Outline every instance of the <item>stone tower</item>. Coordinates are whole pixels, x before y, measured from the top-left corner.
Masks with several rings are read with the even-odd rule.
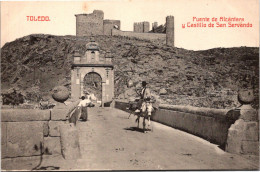
[[[171,46],[174,47],[174,16],[167,16],[166,19],[166,44],[167,46]]]
[[[149,32],[150,26],[149,22],[145,21],[144,23],[143,21],[143,31],[144,33]]]
[[[134,25],[134,32],[142,33],[146,33],[150,31],[150,23],[146,21],[142,22],[135,22]]]
[[[104,15],[103,11],[99,10],[94,10],[93,13],[87,14],[79,14],[75,15],[76,17],[76,35],[79,36],[84,36],[99,35],[103,35],[103,21]]]

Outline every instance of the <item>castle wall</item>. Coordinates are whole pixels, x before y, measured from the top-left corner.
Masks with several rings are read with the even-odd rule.
[[[78,36],[105,35],[117,35],[135,38],[153,41],[158,41],[169,46],[174,46],[174,17],[172,16],[167,16],[166,19],[166,34],[161,34],[149,33],[150,29],[150,23],[146,21],[142,22],[135,22],[133,26],[134,28],[134,32],[122,31],[120,31],[121,24],[120,20],[102,20],[104,19],[104,15],[103,11],[98,10],[94,10],[93,13],[89,14],[81,14],[75,15],[76,17],[76,35]],[[154,23],[153,24],[153,29],[157,28],[158,23],[156,22]],[[115,24],[118,28],[114,28]]]
[[[103,35],[103,21],[104,15],[103,11],[98,10],[94,10],[93,13],[89,14],[81,14],[75,15],[76,17],[76,36],[84,36],[99,35]]]
[[[140,33],[128,31],[122,31],[114,29],[112,31],[112,35],[115,36],[123,36],[127,37],[140,39],[152,41],[157,41],[161,43],[166,43],[166,34],[156,33]]]
[[[104,35],[112,35],[112,29],[113,29],[116,24],[118,27],[117,29],[120,30],[121,25],[120,20],[104,20],[103,23],[103,31]]]

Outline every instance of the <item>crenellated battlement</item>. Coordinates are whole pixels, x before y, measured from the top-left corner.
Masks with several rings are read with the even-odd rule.
[[[150,31],[150,23],[147,21],[143,21],[145,22],[135,22],[134,25],[134,32],[142,33],[146,33]]]

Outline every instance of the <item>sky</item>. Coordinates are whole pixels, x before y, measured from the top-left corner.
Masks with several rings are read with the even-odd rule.
[[[121,30],[126,31],[133,31],[133,22],[150,21],[150,29],[153,22],[158,22],[158,24],[165,24],[166,20],[166,16],[170,15],[174,16],[175,38],[175,46],[179,48],[183,48],[191,50],[202,50],[220,47],[238,47],[242,46],[259,47],[259,0],[111,0],[109,1],[39,1],[21,2],[1,1],[1,47],[7,42],[13,41],[18,38],[31,34],[71,35],[76,35],[76,19],[75,14],[88,13],[92,13],[95,9],[104,11],[104,19],[113,19],[121,21]],[[216,21],[211,21],[214,16],[218,21],[220,17],[235,17],[244,19],[243,24],[252,24],[252,27],[228,27],[228,22],[219,22],[227,27],[216,27]],[[187,25],[201,23],[201,21],[193,20],[194,17],[199,18],[204,18],[208,17],[211,20],[203,22],[207,27],[187,27]],[[28,21],[26,16],[48,16],[51,21]],[[208,27],[208,24],[213,23],[215,27]],[[240,22],[233,21],[232,24],[239,24]],[[185,28],[182,28],[183,24],[185,24]]]

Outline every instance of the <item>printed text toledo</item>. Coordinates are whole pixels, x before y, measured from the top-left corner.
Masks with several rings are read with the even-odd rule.
[[[50,20],[49,16],[25,16],[27,17],[27,21],[50,21]]]

